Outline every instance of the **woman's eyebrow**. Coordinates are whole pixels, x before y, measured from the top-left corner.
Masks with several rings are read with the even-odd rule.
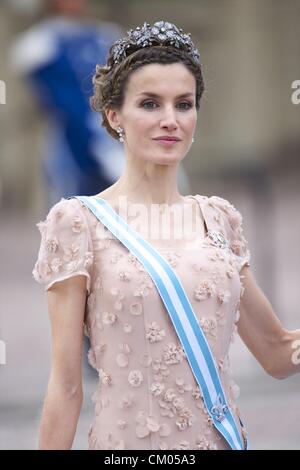
[[[142,95],[146,95],[150,97],[156,98],[160,98],[161,96],[155,93],[151,92],[149,92],[145,91],[138,94],[139,96]],[[188,92],[187,93],[181,94],[176,97],[179,98],[183,98],[191,96],[194,96],[194,93]]]

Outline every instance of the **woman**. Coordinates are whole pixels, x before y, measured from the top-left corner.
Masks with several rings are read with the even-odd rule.
[[[268,301],[256,283],[249,266],[250,254],[243,231],[241,214],[225,199],[215,196],[182,196],[178,191],[176,181],[179,164],[187,154],[193,140],[200,100],[204,89],[199,54],[189,36],[170,23],[158,22],[152,26],[146,24],[128,32],[128,36],[112,45],[106,66],[98,65],[94,79],[93,108],[103,115],[103,125],[111,136],[123,142],[126,155],[126,169],[116,183],[93,198],[76,197],[62,200],[51,209],[45,221],[37,224],[43,236],[39,254],[33,273],[36,280],[46,285],[53,340],[53,362],[42,419],[39,444],[41,449],[71,449],[82,402],[81,363],[83,330],[90,338],[91,348],[88,355],[90,362],[99,373],[99,385],[92,398],[95,404],[95,418],[89,433],[89,449],[214,449],[247,448],[246,434],[235,401],[235,388],[229,377],[228,348],[236,330],[267,373],[277,378],[283,378],[300,371],[294,348],[300,337],[300,330],[288,331],[281,325]],[[91,209],[99,206],[119,216],[142,237],[149,252],[154,248],[155,261],[169,273],[173,270],[182,284],[181,298],[185,293],[197,319],[197,345],[192,345],[195,334],[188,329],[193,320],[181,329],[174,322],[157,280],[141,261],[142,255],[135,256],[116,232],[108,228],[108,218],[99,219]],[[207,350],[205,361],[193,363],[192,357],[198,346]],[[216,381],[216,388],[209,389],[209,380]],[[219,390],[210,406],[211,394]],[[229,439],[233,434],[236,438],[237,446]],[[139,219],[128,220],[138,213]]]

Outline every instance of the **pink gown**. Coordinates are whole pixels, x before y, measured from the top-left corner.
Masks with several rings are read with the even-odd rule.
[[[89,449],[115,450],[120,449],[183,450],[212,449],[229,449],[228,444],[211,423],[211,419],[206,411],[201,394],[167,311],[149,274],[138,260],[93,214],[83,203],[76,199],[62,199],[49,210],[46,220],[37,224],[41,234],[41,244],[33,272],[34,279],[48,289],[55,283],[80,274],[86,276],[87,296],[84,331],[90,339],[89,362],[99,373],[99,382],[91,398],[94,403],[95,415],[89,431],[88,444]],[[178,276],[198,318],[216,361],[226,395],[241,433],[245,440],[246,432],[240,425],[238,417],[240,413],[235,402],[239,389],[232,379],[229,357],[229,349],[237,330],[240,300],[244,292],[241,270],[244,265],[249,265],[250,255],[247,242],[243,234],[242,216],[232,204],[219,196],[186,196],[198,208],[197,216],[205,221],[206,235],[185,248],[163,248],[158,251],[170,264]],[[228,241],[229,248],[217,247],[207,231],[221,232]]]

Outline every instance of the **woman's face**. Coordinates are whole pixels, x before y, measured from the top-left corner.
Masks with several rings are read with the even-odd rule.
[[[124,102],[121,110],[117,111],[115,117],[118,123],[125,131],[125,149],[128,156],[133,160],[142,159],[148,162],[165,165],[180,162],[189,150],[197,121],[197,113],[195,105],[196,80],[193,74],[181,63],[172,64],[152,64],[146,65],[133,72],[126,85]],[[155,139],[161,136],[176,137],[181,140],[169,145]]]

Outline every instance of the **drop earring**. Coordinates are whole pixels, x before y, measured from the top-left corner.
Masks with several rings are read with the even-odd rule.
[[[194,137],[192,137],[192,143],[196,142],[195,141]]]
[[[120,127],[119,127],[116,129],[119,136],[119,142],[123,143],[124,141],[124,129]]]

